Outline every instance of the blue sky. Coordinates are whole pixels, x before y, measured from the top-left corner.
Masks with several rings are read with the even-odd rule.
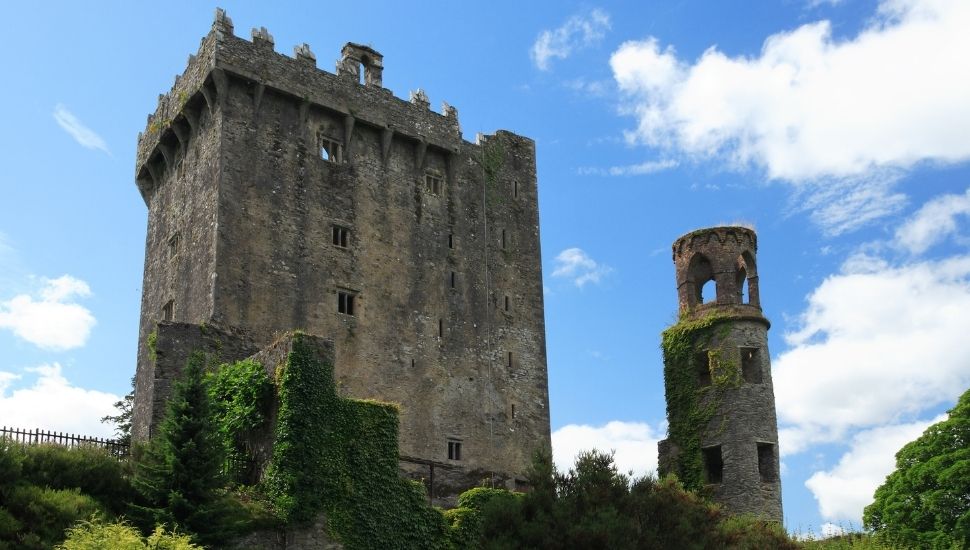
[[[970,62],[970,6],[959,0],[812,1],[782,0],[777,2],[483,3],[281,3],[222,2],[243,38],[252,27],[267,26],[282,54],[306,41],[328,71],[347,40],[370,44],[385,56],[384,84],[401,98],[422,87],[436,110],[443,100],[457,107],[465,138],[507,128],[537,141],[551,410],[556,458],[563,466],[583,447],[614,448],[620,467],[646,473],[656,466],[656,442],[665,432],[659,334],[675,317],[676,299],[670,245],[680,234],[699,227],[729,223],[752,225],[759,232],[759,270],[763,309],[773,324],[769,334],[780,426],[786,524],[791,530],[832,532],[832,525],[857,523],[873,491],[892,467],[892,454],[948,409],[970,384],[970,226]],[[215,6],[200,2],[60,4],[5,4],[6,46],[0,53],[6,84],[0,94],[2,164],[0,188],[0,424],[103,434],[98,420],[127,389],[134,367],[147,211],[133,183],[136,134],[210,26]]]

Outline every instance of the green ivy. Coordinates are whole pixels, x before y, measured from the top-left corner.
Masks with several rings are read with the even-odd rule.
[[[149,354],[149,359],[153,362],[157,359],[157,344],[158,334],[157,330],[153,330],[148,336],[146,342]]]
[[[222,365],[216,370],[208,374],[208,388],[215,406],[215,418],[225,450],[231,476],[238,480],[243,480],[247,459],[251,454],[246,444],[249,434],[265,425],[273,394],[272,384],[264,368],[252,358]]]
[[[333,366],[320,362],[302,333],[293,335],[292,351],[276,371],[279,408],[272,462],[266,476],[266,485],[280,517],[289,523],[305,522],[324,512],[332,535],[349,549],[358,548],[448,548],[448,528],[441,512],[428,504],[426,491],[421,483],[403,479],[398,474],[398,407],[392,404],[346,399],[337,396],[333,374]]]
[[[741,375],[737,364],[724,358],[720,350],[708,350],[707,362],[711,373],[712,385],[700,388],[696,373],[695,354],[698,350],[706,348],[713,338],[723,339],[729,333],[730,325],[722,322],[726,317],[713,314],[694,320],[683,318],[662,333],[662,341],[669,438],[679,449],[674,467],[674,471],[687,490],[701,490],[704,484],[701,437],[716,413],[725,391],[740,385]]]

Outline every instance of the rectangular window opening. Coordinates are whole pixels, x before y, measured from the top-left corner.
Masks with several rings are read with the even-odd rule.
[[[757,348],[750,348],[740,347],[742,376],[745,382],[755,384],[760,384],[763,382],[762,375],[762,367],[760,357],[760,350]]]
[[[510,308],[510,301],[508,295],[504,296],[504,309],[507,313],[508,312]]]
[[[168,245],[169,259],[174,259],[178,255],[180,246],[180,233],[176,232],[170,237],[168,241]]]
[[[349,236],[348,238],[349,231],[348,229],[340,226],[334,225],[332,228],[332,241],[334,245],[343,248],[348,248]]]
[[[516,418],[516,413],[515,404],[511,404],[511,418],[514,419]]]
[[[338,313],[354,316],[355,314],[355,296],[353,293],[346,291],[338,291]]]
[[[443,320],[439,318],[438,323],[438,337],[441,338],[443,337]]]
[[[776,482],[778,479],[778,470],[775,456],[774,445],[770,443],[757,443],[758,461],[758,466],[760,477],[762,482]]]
[[[511,351],[507,352],[507,367],[510,371],[513,367],[513,354]]]
[[[453,270],[450,274],[450,286],[453,290],[454,289],[456,285],[456,275],[454,271]]]
[[[517,198],[518,196],[518,181],[514,179],[513,184],[513,198]]]
[[[708,351],[704,350],[696,353],[695,356],[695,366],[697,377],[699,387],[711,386],[712,382],[710,367],[710,357]]]
[[[723,461],[722,457],[721,446],[702,448],[704,467],[705,482],[711,484],[721,483],[723,478]]]
[[[339,141],[323,136],[319,136],[320,150],[320,156],[322,160],[333,163],[339,163],[342,161],[341,156],[341,144]]]
[[[162,308],[162,320],[167,321],[172,321],[174,318],[174,300],[170,300],[164,304]]]
[[[448,441],[448,459],[457,461],[462,460],[461,455],[462,457],[461,448],[462,444],[458,441]]]
[[[501,235],[501,247],[502,249],[506,249],[507,243],[506,230],[502,228]]]
[[[453,249],[454,247],[454,241],[453,234],[449,234],[448,237],[448,247],[449,249]]]
[[[437,196],[441,193],[442,183],[442,179],[438,176],[431,174],[425,174],[425,188],[427,192]]]

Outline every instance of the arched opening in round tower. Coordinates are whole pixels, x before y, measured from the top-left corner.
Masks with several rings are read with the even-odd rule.
[[[717,293],[713,267],[709,259],[702,254],[698,253],[691,258],[688,269],[688,279],[692,285],[691,307],[692,306],[716,301]]]

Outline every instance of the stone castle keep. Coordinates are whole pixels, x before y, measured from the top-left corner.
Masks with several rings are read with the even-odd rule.
[[[402,474],[427,480],[431,496],[440,504],[452,504],[455,494],[486,481],[521,490],[534,452],[551,450],[535,150],[533,140],[501,130],[472,142],[463,140],[456,109],[446,104],[434,113],[423,90],[402,101],[382,86],[383,58],[374,48],[346,43],[334,74],[318,68],[314,53],[303,43],[291,58],[278,53],[267,29],[253,29],[251,41],[236,37],[230,17],[218,9],[212,28],[139,135],[135,180],[149,210],[132,431],[135,440],[149,439],[160,424],[173,385],[192,352],[201,350],[215,363],[272,356],[276,339],[286,331],[303,330],[330,349],[339,396],[400,403],[399,454]],[[729,509],[782,521],[777,429],[767,341],[768,324],[759,303],[755,232],[742,227],[718,227],[688,233],[673,244],[681,320],[665,333],[665,380],[670,437],[659,444],[661,474],[672,472],[707,488]],[[667,348],[668,337],[685,345]]]
[[[404,102],[382,86],[383,56],[367,46],[347,43],[334,74],[318,69],[314,53],[303,43],[291,58],[275,52],[273,38],[265,29],[253,30],[251,42],[234,36],[232,21],[219,9],[214,24],[169,93],[163,95],[138,142],[136,182],[149,210],[133,425],[135,439],[149,438],[161,419],[171,388],[191,351],[201,349],[223,362],[256,355],[284,331],[299,329],[334,341],[336,381],[344,396],[400,403],[400,466],[407,475],[427,478],[429,465],[435,464],[434,497],[449,496],[489,478],[513,488],[521,485],[535,450],[550,450],[550,435],[534,141],[502,130],[471,143],[462,138],[456,109],[445,104],[440,114],[430,110],[428,98],[420,89]]]
[[[690,453],[696,453],[702,484],[712,492],[713,499],[735,513],[753,513],[779,522],[783,520],[779,468],[777,423],[767,340],[768,321],[761,311],[756,263],[757,237],[753,230],[742,227],[717,227],[691,232],[681,237],[672,245],[681,321],[664,334],[665,387],[670,436],[659,443],[659,470],[661,475],[675,471],[682,479],[690,480]],[[686,335],[686,350],[674,349],[671,340],[677,330]],[[683,407],[683,399],[699,397],[692,407]]]

